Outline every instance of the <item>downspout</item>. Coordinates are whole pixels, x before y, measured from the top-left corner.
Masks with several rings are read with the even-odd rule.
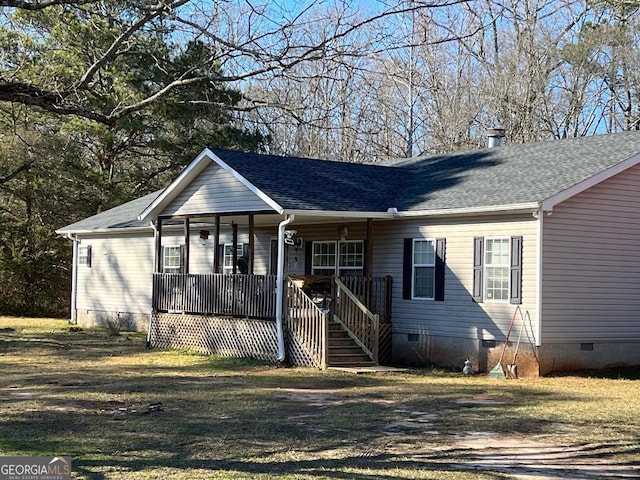
[[[157,247],[156,247],[158,240],[158,229],[155,221],[151,221],[151,225],[153,229],[154,235],[154,250],[152,270],[152,293],[151,300],[152,304],[150,310],[147,331],[146,344],[146,348],[151,348],[151,340],[152,324],[154,313],[153,307],[154,297],[153,299],[155,293],[153,285],[154,283],[154,274],[159,271],[159,266],[157,260]]]
[[[543,226],[544,210],[538,210],[534,215],[537,220],[537,246],[536,271],[537,311],[536,345],[537,347],[541,346],[542,326],[542,289],[543,281],[542,283],[543,259]]]
[[[65,237],[73,242],[72,245],[72,268],[70,308],[70,318],[69,323],[77,324],[77,280],[78,268],[77,264],[78,250],[78,239],[71,234],[69,232]]]
[[[295,215],[291,214],[286,219],[279,223],[278,228],[277,266],[276,289],[277,294],[276,301],[276,320],[278,347],[278,362],[283,362],[285,358],[285,351],[283,325],[284,282],[284,256],[285,250],[284,245],[284,234],[286,226],[294,221]]]

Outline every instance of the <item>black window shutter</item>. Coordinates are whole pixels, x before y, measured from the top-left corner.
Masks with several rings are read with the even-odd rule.
[[[510,304],[522,304],[522,248],[523,236],[515,236],[511,238],[511,255],[510,278]]]
[[[403,260],[403,299],[411,299],[412,295],[413,260],[412,255],[413,257],[413,239],[411,238],[404,239]]]
[[[445,278],[446,244],[446,238],[436,239],[436,252],[435,275],[434,300],[437,301],[444,301],[445,297]]]
[[[474,248],[473,271],[473,300],[476,302],[481,303],[483,299],[483,273],[484,251],[484,237],[474,237]]]
[[[313,246],[313,242],[311,241],[306,241],[305,244],[305,275],[311,275],[312,273]]]
[[[91,267],[92,263],[92,247],[90,244],[87,248],[87,267]]]

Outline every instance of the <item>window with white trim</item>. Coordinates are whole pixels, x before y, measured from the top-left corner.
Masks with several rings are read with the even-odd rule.
[[[182,268],[182,249],[180,245],[169,245],[163,247],[163,273],[180,273]]]
[[[484,298],[488,301],[509,301],[510,263],[510,238],[485,238],[484,261]]]
[[[233,269],[233,243],[225,243],[224,245],[223,264],[223,268],[226,273],[232,273]],[[244,253],[244,245],[240,243],[239,245],[238,243],[236,249],[237,253],[237,259],[242,258]]]
[[[351,241],[317,241],[312,243],[312,275],[318,275],[359,276],[363,276],[364,260],[364,242],[360,240],[355,240]]]
[[[413,287],[412,298],[429,299],[434,299],[435,283],[436,256],[435,239],[413,239],[413,246],[412,273],[413,274],[412,283]]]
[[[78,245],[78,265],[83,265],[91,268],[91,245]]]

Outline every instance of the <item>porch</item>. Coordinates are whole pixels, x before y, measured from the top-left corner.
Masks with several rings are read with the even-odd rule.
[[[251,357],[274,362],[278,357],[276,337],[276,275],[154,273],[153,278],[153,311],[148,338],[150,346],[165,348],[188,348],[204,353],[212,353],[240,357]],[[323,368],[330,366],[358,366],[390,363],[391,357],[391,277],[303,277],[287,277],[284,290],[283,325],[287,363],[295,365]]]

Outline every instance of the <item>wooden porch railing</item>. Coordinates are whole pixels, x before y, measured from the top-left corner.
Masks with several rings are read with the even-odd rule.
[[[345,287],[355,295],[370,311],[379,315],[381,323],[387,323],[391,322],[392,289],[392,276],[386,276],[384,277],[339,277],[339,279]]]
[[[153,273],[153,295],[152,306],[155,312],[178,312],[249,317],[250,318],[275,318],[276,288],[276,277],[271,275],[266,276],[238,274],[234,275],[220,274],[179,274]]]
[[[302,343],[314,362],[318,367],[325,369],[328,364],[328,331],[329,313],[315,304],[309,296],[288,277],[286,284],[287,301],[286,318],[286,327],[295,338]]]
[[[333,299],[332,311],[334,316],[334,320],[342,324],[353,339],[371,359],[373,362],[378,363],[379,348],[379,315],[371,312],[348,287],[340,278],[334,276],[335,292]]]

